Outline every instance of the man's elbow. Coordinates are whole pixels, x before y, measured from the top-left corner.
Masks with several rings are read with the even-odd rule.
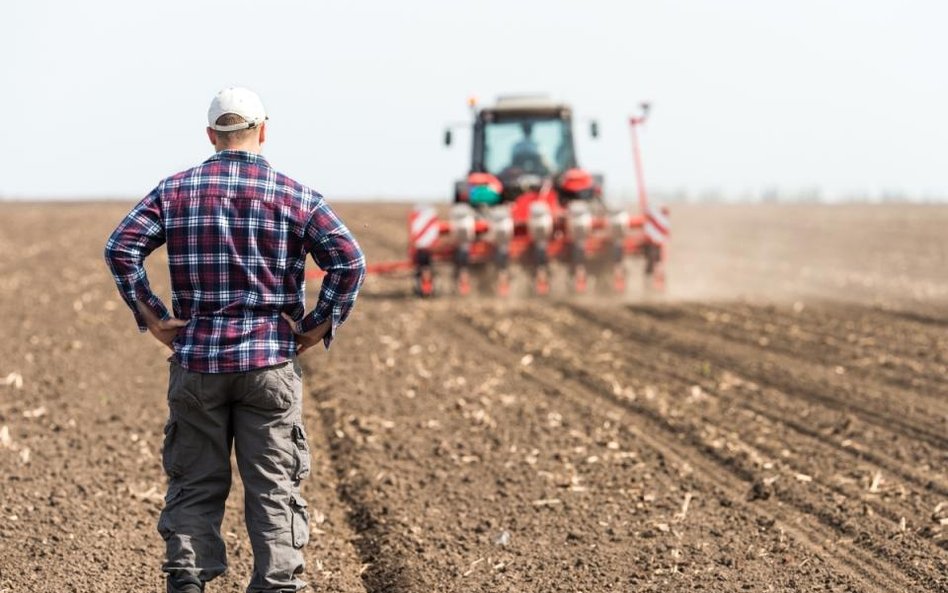
[[[350,255],[348,268],[360,277],[364,277],[366,272],[366,259],[364,253],[359,244],[354,237],[350,237],[350,245],[349,249]]]
[[[141,260],[135,252],[117,241],[114,236],[109,239],[104,248],[103,252],[103,256],[109,268],[115,273],[125,273],[133,269],[140,264]]]
[[[359,254],[355,264],[355,268],[358,274],[359,278],[359,284],[361,284],[366,275],[367,269],[366,259],[360,248],[358,254]]]
[[[111,269],[115,269],[121,265],[123,261],[128,259],[128,254],[127,250],[123,249],[120,243],[116,241],[114,236],[111,236],[104,246],[103,255],[106,262]]]
[[[104,247],[103,251],[103,255],[104,259],[110,268],[114,267],[114,263],[118,256],[118,254],[112,241],[110,239]]]
[[[345,283],[349,291],[358,291],[361,287],[365,279],[367,271],[366,261],[360,250],[357,257],[351,259],[345,268],[344,275],[346,279]]]
[[[360,258],[352,261],[345,271],[345,275],[347,278],[347,284],[350,290],[358,290],[363,283],[366,276],[366,263],[364,258]]]

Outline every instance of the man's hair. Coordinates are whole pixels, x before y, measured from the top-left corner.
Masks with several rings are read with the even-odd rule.
[[[231,145],[239,143],[247,139],[257,133],[257,127],[256,127],[227,132],[223,131],[216,131],[220,143],[226,145]],[[237,114],[227,113],[218,117],[215,123],[218,125],[232,125],[244,123],[246,122],[245,118]]]

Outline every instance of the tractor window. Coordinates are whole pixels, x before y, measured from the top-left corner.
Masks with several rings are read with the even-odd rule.
[[[484,164],[488,172],[499,176],[514,171],[531,174],[544,175],[554,174],[569,168],[574,165],[574,158],[571,137],[569,133],[569,123],[560,119],[526,119],[520,120],[492,122],[485,125]]]

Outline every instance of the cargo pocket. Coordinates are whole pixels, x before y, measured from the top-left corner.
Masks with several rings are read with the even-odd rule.
[[[175,477],[179,472],[176,466],[175,459],[175,446],[177,434],[177,423],[173,420],[169,420],[164,427],[164,440],[162,450],[162,466],[167,476],[171,477]]]
[[[306,502],[298,496],[293,495],[290,500],[292,517],[291,522],[291,530],[292,544],[294,548],[299,549],[305,546],[309,540],[309,516]]]
[[[295,447],[294,451],[295,459],[295,465],[293,479],[298,482],[308,477],[311,467],[311,458],[305,431],[302,425],[298,424],[294,424],[292,428],[292,436]]]

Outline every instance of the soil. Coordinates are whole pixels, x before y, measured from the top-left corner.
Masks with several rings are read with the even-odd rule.
[[[304,405],[315,470],[303,488],[314,515],[306,575],[314,590],[354,593],[453,591],[819,591],[860,592],[948,591],[948,245],[944,240],[948,206],[729,206],[693,205],[675,208],[668,295],[635,292],[624,298],[554,296],[544,299],[441,298],[417,301],[406,278],[369,278],[356,311],[330,351],[304,355],[308,398]],[[139,335],[101,260],[104,238],[130,206],[124,203],[43,204],[5,203],[0,205],[0,556],[0,592],[165,591],[159,567],[164,546],[154,527],[165,495],[160,455],[167,374],[166,351],[146,335]],[[407,206],[390,204],[339,204],[338,209],[375,262],[403,256]],[[243,592],[253,562],[241,515],[243,490],[236,479],[224,526],[231,569],[206,590]],[[169,294],[162,250],[148,264],[156,291]]]

